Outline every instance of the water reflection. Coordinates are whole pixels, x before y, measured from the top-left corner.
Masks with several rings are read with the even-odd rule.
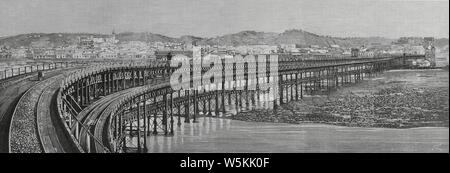
[[[181,127],[175,126],[175,132],[174,136],[162,136],[164,135],[150,136],[147,140],[148,152],[153,153],[180,152],[184,153],[201,152],[449,152],[448,140],[449,132],[448,128],[425,128],[403,129],[358,128],[352,127],[344,127],[316,124],[294,124],[245,122],[222,118],[206,117],[202,117],[198,119],[198,123],[182,123]]]

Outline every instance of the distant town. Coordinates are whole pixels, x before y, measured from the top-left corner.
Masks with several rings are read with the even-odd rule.
[[[65,43],[57,45],[33,43],[27,46],[11,46],[7,44],[0,45],[0,59],[18,59],[23,58],[39,60],[40,59],[47,59],[51,60],[58,59],[135,59],[152,59],[165,58],[168,52],[191,52],[194,45],[202,45],[202,53],[221,54],[235,55],[236,54],[260,54],[283,53],[311,55],[332,56],[374,57],[385,54],[425,54],[426,46],[425,42],[434,42],[434,37],[402,37],[387,44],[383,43],[373,42],[356,46],[342,46],[338,44],[329,44],[325,45],[313,44],[300,44],[296,43],[290,44],[256,44],[234,45],[215,45],[199,43],[194,39],[185,39],[182,41],[138,41],[134,40],[128,41],[120,41],[117,37],[116,33],[112,30],[111,34],[98,35],[88,34],[78,34],[73,43]],[[40,39],[43,34],[27,34],[28,39],[33,40]],[[63,37],[63,34],[59,34],[55,37]]]

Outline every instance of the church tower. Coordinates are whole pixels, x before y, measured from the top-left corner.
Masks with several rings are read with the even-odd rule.
[[[116,37],[116,33],[114,27],[113,29],[110,36],[109,37],[105,39],[107,43],[111,44],[115,44],[119,42],[118,41]]]
[[[113,27],[112,34],[112,39],[115,40],[116,39],[116,35],[115,30]]]

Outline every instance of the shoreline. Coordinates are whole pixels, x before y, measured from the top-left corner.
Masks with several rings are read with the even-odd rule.
[[[262,121],[253,121],[237,119],[234,118],[235,115],[227,116],[219,116],[199,115],[196,119],[205,118],[226,119],[230,120],[243,122],[250,123],[264,123],[276,125],[290,125],[309,126],[313,127],[326,126],[331,127],[350,128],[354,128],[375,129],[394,129],[398,130],[415,129],[423,129],[428,128],[433,129],[431,128],[442,129],[449,129],[450,127],[448,123],[444,125],[448,125],[446,126],[438,126],[440,125],[434,126],[406,126],[398,128],[394,127],[369,126],[357,126],[341,125],[338,123],[328,122],[323,122],[305,121],[293,123],[285,122]],[[244,113],[248,113],[253,111],[249,111],[247,112],[242,112]]]
[[[356,126],[358,125],[353,126],[345,125],[341,125],[337,123],[317,122],[311,122],[305,121],[296,123],[282,122],[259,121],[249,121],[237,119],[233,119],[232,117],[224,118],[226,119],[230,119],[236,121],[248,122],[255,123],[261,123],[278,124],[295,125],[306,126],[311,125],[311,127],[327,126],[332,127],[353,128],[375,129],[388,129],[397,130],[418,129],[423,129],[427,128],[434,129],[448,129],[450,128],[447,123],[447,126],[418,126],[392,127],[372,126]],[[221,117],[211,117],[214,118],[223,118]]]

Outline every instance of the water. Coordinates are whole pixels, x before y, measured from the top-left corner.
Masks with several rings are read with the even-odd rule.
[[[228,119],[208,117],[200,117],[198,123],[183,124],[179,127],[175,126],[175,135],[171,137],[159,136],[150,136],[147,140],[148,148],[150,153],[167,152],[183,153],[206,152],[234,153],[237,152],[449,152],[448,138],[449,132],[449,128],[430,128],[396,129],[364,128],[346,127],[316,124],[300,124],[268,123],[245,122]],[[135,137],[133,143],[137,143]]]

